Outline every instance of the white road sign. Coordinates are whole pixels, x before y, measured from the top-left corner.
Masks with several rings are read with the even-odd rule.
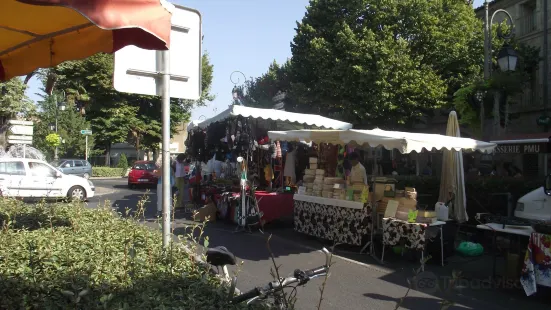
[[[31,141],[33,140],[33,136],[21,135],[10,135],[6,138],[13,140],[20,140]]]
[[[21,135],[32,136],[33,134],[33,126],[17,125],[9,125],[9,134],[17,135]]]
[[[170,97],[184,99],[196,100],[200,98],[201,88],[202,28],[201,30],[202,19],[200,13],[193,9],[183,7],[175,4],[175,9],[172,15],[172,30],[170,36]],[[161,77],[160,73],[162,69],[161,52],[141,49],[134,46],[127,46],[115,53],[114,88],[121,92],[149,95],[162,95],[161,82]]]
[[[22,140],[12,139],[8,138],[7,140],[8,144],[23,144],[32,145],[32,140]]]

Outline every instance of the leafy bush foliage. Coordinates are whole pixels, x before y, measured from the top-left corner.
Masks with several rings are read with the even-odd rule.
[[[194,262],[186,251],[176,245],[165,251],[161,244],[161,233],[141,225],[133,218],[122,218],[112,212],[110,206],[98,209],[87,209],[81,204],[76,203],[51,205],[45,204],[29,205],[15,200],[1,199],[0,204],[0,245],[0,309],[237,309],[226,305],[227,289],[203,267]]]
[[[60,145],[61,144],[59,135],[55,133],[50,133],[52,134],[48,134],[45,138],[47,145],[48,145],[53,148],[54,148]]]
[[[127,158],[125,154],[121,154],[119,160],[118,164],[118,168],[122,168],[124,172],[128,167],[128,162]]]
[[[94,166],[93,168],[92,166],[93,176],[96,177],[121,177],[124,173],[126,169],[108,167]]]

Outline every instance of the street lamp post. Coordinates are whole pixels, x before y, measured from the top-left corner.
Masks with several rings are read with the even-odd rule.
[[[54,93],[54,100],[56,104],[55,113],[55,126],[49,125],[51,130],[53,126],[53,131],[54,129],[57,135],[58,133],[58,120],[59,110],[63,111],[66,109],[66,105],[64,101],[65,95],[64,91],[62,91],[63,96],[63,100],[59,102],[58,103],[57,97]],[[54,152],[54,160],[58,160],[58,146],[56,146]]]
[[[514,22],[512,16],[505,10],[501,9],[495,10],[489,19],[489,4],[487,0],[485,0],[484,5],[485,14],[484,15],[484,78],[486,81],[490,79],[492,72],[492,43],[491,39],[492,31],[492,26],[495,16],[500,13],[504,13],[512,27],[508,33],[497,32],[499,37],[505,40],[511,39],[514,35]],[[498,54],[498,64],[501,71],[514,71],[516,68],[518,57],[514,49],[505,43]],[[496,122],[494,125],[494,135],[498,132],[499,121],[497,121],[497,117],[499,117],[499,103],[500,97],[497,91],[494,94],[494,114],[496,114]],[[484,133],[484,122],[485,114],[483,101],[480,101],[480,112],[481,132]]]
[[[244,79],[244,82],[246,82],[246,77],[244,73],[240,71],[233,71],[230,76],[230,80],[234,85],[233,89],[232,90],[232,96],[235,104],[243,105],[243,103],[239,97],[239,95],[237,85],[240,84],[240,79],[238,76],[236,81],[234,81],[233,75],[237,73],[242,75]]]

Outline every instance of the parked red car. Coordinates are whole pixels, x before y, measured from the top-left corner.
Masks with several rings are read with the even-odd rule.
[[[129,173],[128,180],[128,188],[134,188],[137,186],[156,186],[158,181],[157,177],[153,175],[153,171],[157,168],[153,161],[136,161],[131,169]]]

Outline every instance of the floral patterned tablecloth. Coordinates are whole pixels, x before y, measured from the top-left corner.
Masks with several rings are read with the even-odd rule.
[[[424,250],[427,238],[431,238],[427,234],[427,224],[419,223],[411,223],[393,218],[383,218],[382,224],[383,228],[383,244],[392,246],[398,244],[402,238],[405,239],[405,247],[410,249],[419,250]]]
[[[298,232],[344,244],[357,245],[362,245],[362,239],[371,232],[372,219],[370,203],[366,204],[363,209],[359,209],[328,205],[313,202],[294,200],[294,229]]]
[[[551,287],[551,235],[536,233],[532,233],[529,242],[527,251],[525,256],[523,268],[521,274],[521,282],[527,295],[529,296],[537,292],[537,284],[545,286]]]

